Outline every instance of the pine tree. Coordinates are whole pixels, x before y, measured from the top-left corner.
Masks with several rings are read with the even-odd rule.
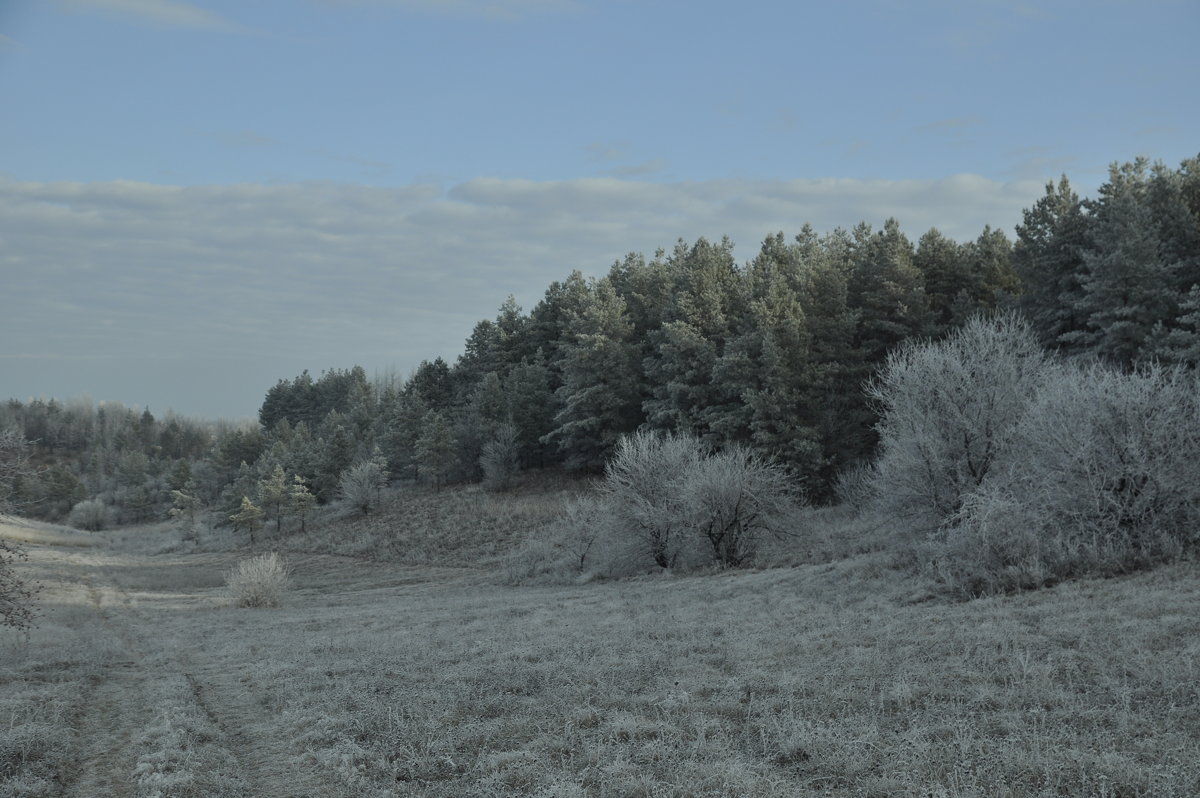
[[[931,312],[934,336],[938,337],[958,324],[958,310],[960,294],[973,294],[970,276],[966,267],[966,258],[962,247],[956,242],[948,238],[935,228],[931,229],[920,238],[914,257],[914,265],[923,275]]]
[[[316,503],[316,498],[309,490],[307,485],[300,475],[296,474],[293,479],[288,498],[288,504],[299,520],[301,533],[306,532],[306,520]]]
[[[880,232],[871,235],[868,227],[856,228],[856,249],[854,269],[850,276],[849,299],[851,306],[859,311],[856,344],[868,362],[880,363],[887,351],[909,337],[925,334],[929,327],[930,318],[923,276],[914,264],[912,246],[900,230],[898,220],[889,218]]]
[[[263,511],[252,503],[247,496],[243,496],[239,511],[229,516],[229,520],[233,523],[235,530],[246,530],[249,535],[251,544],[254,544],[254,533],[262,526],[263,516]]]
[[[560,367],[564,384],[557,391],[561,409],[555,417],[557,427],[543,440],[556,443],[570,468],[596,470],[602,467],[621,434],[632,431],[641,421],[640,375],[637,343],[632,340],[633,330],[622,299],[605,278],[590,285],[590,302],[571,320],[569,344],[562,348]]]
[[[423,418],[421,432],[416,442],[416,452],[421,471],[439,490],[448,478],[456,460],[456,448],[451,424],[443,411],[431,410]]]
[[[1023,211],[1023,223],[1017,226],[1017,238],[1012,257],[1012,264],[1021,282],[1020,306],[1044,344],[1071,352],[1077,350],[1072,337],[1086,328],[1086,318],[1082,310],[1084,265],[1083,252],[1087,242],[1087,218],[1082,203],[1069,184],[1064,174],[1057,185],[1051,182],[1046,185],[1045,195],[1031,208]]]
[[[282,465],[276,464],[273,470],[269,476],[260,481],[258,491],[259,504],[264,511],[267,519],[273,518],[276,523],[276,534],[281,531],[282,521],[288,506],[291,489],[286,474]]]
[[[710,434],[705,412],[715,401],[716,386],[713,379],[713,370],[718,358],[717,344],[703,336],[698,330],[686,321],[674,321],[666,324],[652,334],[653,354],[644,360],[645,376],[653,394],[642,403],[647,425],[654,429],[685,432],[701,437]]]
[[[515,366],[510,373],[505,390],[509,398],[510,418],[517,431],[523,461],[527,464],[537,464],[540,468],[546,464],[546,446],[540,440],[555,428],[554,419],[557,409],[555,397],[550,385],[550,372],[539,349],[532,358]]]
[[[1147,160],[1139,159],[1132,163],[1111,166],[1109,182],[1102,186],[1099,199],[1092,203],[1093,211],[1089,225],[1088,245],[1083,252],[1085,271],[1082,281],[1083,294],[1078,304],[1078,312],[1087,321],[1084,329],[1068,335],[1067,340],[1124,368],[1129,368],[1140,358],[1156,325],[1174,319],[1178,296],[1173,292],[1171,264],[1164,263],[1159,255],[1159,232],[1148,201]]]
[[[189,482],[185,487],[171,491],[172,503],[172,508],[169,512],[170,516],[186,520],[189,529],[194,528],[197,513],[203,504],[195,494],[195,485]]]

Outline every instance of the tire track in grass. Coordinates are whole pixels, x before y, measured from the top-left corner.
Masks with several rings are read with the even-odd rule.
[[[70,558],[99,624],[121,647],[119,660],[102,666],[91,681],[76,722],[78,746],[77,765],[63,777],[64,795],[79,798],[104,798],[108,796],[203,795],[207,798],[259,797],[266,798],[307,798],[331,794],[319,785],[307,781],[291,760],[286,745],[275,739],[276,730],[253,715],[254,697],[211,668],[192,665],[190,655],[157,627],[161,620],[148,616],[102,561],[80,555]],[[194,588],[163,573],[160,582],[171,584],[175,596]],[[135,557],[138,569],[154,568],[155,557]],[[154,593],[139,592],[138,600],[153,603]]]
[[[154,708],[148,702],[149,678],[140,653],[133,644],[132,637],[125,623],[104,607],[104,590],[97,586],[90,573],[85,572],[81,581],[86,585],[89,602],[100,624],[111,637],[119,641],[125,658],[105,664],[90,678],[76,726],[80,749],[76,767],[65,779],[65,794],[91,798],[134,795],[135,790],[132,778],[138,759],[138,734],[154,717]]]

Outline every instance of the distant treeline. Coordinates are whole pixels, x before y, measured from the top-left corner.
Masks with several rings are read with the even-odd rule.
[[[257,427],[214,425],[89,404],[11,401],[0,410],[0,428],[20,432],[36,470],[0,486],[0,497],[34,515],[59,519],[84,498],[98,498],[122,518],[135,519],[163,514],[178,493],[231,513],[281,467],[289,480],[298,477],[321,502],[335,499],[342,474],[357,461],[385,462],[392,477],[441,483],[482,478],[481,456],[492,440],[512,440],[520,466],[600,470],[620,437],[637,429],[689,431],[717,449],[736,441],[787,467],[815,502],[831,500],[838,473],[873,456],[877,415],[862,389],[890,349],[913,336],[940,339],[973,315],[1015,306],[1026,314],[1045,345],[1069,355],[1093,357],[1127,368],[1150,359],[1195,366],[1200,357],[1200,157],[1173,169],[1141,159],[1114,167],[1095,199],[1079,199],[1063,176],[1025,213],[1015,241],[987,226],[975,240],[959,243],[931,228],[913,244],[893,218],[876,231],[866,223],[820,235],[806,224],[795,237],[768,236],[752,260],[738,264],[729,240],[683,242],[650,258],[633,252],[596,279],[573,271],[526,313],[510,296],[493,319],[477,323],[453,365],[439,358],[422,362],[410,376],[369,378],[361,367],[282,379],[266,393]]]

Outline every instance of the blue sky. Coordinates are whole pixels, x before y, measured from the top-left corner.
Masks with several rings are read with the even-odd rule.
[[[424,357],[455,357],[475,320],[492,315],[509,292],[527,307],[573,268],[597,275],[628,250],[649,252],[683,238],[732,236],[745,260],[769,232],[795,233],[806,220],[822,231],[895,215],[913,240],[932,225],[962,241],[991,223],[1010,232],[1047,180],[1065,172],[1084,194],[1094,191],[1110,162],[1142,154],[1174,164],[1200,151],[1199,5],[1192,0],[1145,2],[686,2],[643,0],[0,0],[0,397],[78,396],[203,416],[250,417],[278,377],[353,365],[406,372]]]

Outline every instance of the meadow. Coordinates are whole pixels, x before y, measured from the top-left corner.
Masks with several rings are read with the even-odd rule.
[[[376,517],[327,519],[323,531],[281,547],[292,568],[292,586],[279,609],[235,608],[224,585],[228,569],[256,553],[211,533],[194,540],[164,523],[85,535],[8,519],[0,533],[25,539],[31,562],[21,566],[43,583],[40,624],[27,639],[7,633],[0,640],[0,796],[541,796],[545,798],[731,796],[899,796],[949,798],[1194,796],[1200,794],[1200,564],[1187,561],[1117,578],[1076,580],[1032,592],[962,602],[930,591],[876,538],[847,539],[834,519],[813,513],[811,534],[772,554],[768,567],[550,585],[511,584],[504,563],[527,529],[550,516],[570,485],[500,496],[472,489],[394,494]]]

